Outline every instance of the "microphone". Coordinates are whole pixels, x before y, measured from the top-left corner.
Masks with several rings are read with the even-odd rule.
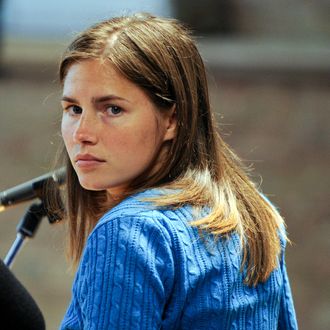
[[[45,188],[50,184],[54,184],[58,186],[62,185],[65,181],[66,173],[65,166],[55,171],[46,174],[4,191],[0,193],[0,212],[5,210],[8,207],[13,206],[16,204],[24,202],[38,197],[39,198],[43,199],[45,192]]]
[[[45,330],[45,322],[42,313],[34,300],[24,287],[4,264],[0,258],[0,293],[1,327],[2,329],[21,330]]]

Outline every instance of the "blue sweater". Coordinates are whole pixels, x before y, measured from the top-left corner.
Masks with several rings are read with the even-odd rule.
[[[196,228],[190,226],[189,221],[193,220],[193,211],[189,206],[174,210],[157,210],[150,203],[140,200],[155,193],[152,189],[128,198],[104,215],[89,236],[73,285],[72,300],[60,328],[93,330],[112,329],[132,330],[143,329],[209,329],[263,329],[298,329],[283,252],[277,269],[273,271],[268,281],[251,288],[243,284],[243,275],[240,271],[241,256],[239,237],[233,233],[228,240],[220,239],[215,244],[211,237],[202,239]]]

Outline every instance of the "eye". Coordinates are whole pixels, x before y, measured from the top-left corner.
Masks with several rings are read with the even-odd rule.
[[[69,113],[74,115],[81,114],[83,110],[82,109],[80,106],[75,105],[71,105],[65,108],[65,110],[69,112]]]
[[[107,114],[111,116],[117,116],[121,114],[122,113],[122,109],[120,107],[111,105],[112,106],[107,106],[106,109]]]

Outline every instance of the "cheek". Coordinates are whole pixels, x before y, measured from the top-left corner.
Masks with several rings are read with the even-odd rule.
[[[139,129],[135,129],[127,127],[126,129],[114,130],[110,131],[107,135],[106,139],[107,149],[113,151],[116,155],[117,159],[126,160],[130,163],[133,162],[143,162],[149,161],[154,155],[158,148],[158,144],[157,131],[154,125],[145,125]]]
[[[70,125],[68,120],[63,117],[61,123],[61,133],[65,146],[68,148],[70,145],[72,141],[72,134],[73,132],[72,125]]]

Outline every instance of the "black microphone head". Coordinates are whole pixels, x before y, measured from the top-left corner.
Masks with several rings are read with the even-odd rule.
[[[13,187],[6,190],[0,193],[0,211],[4,210],[8,207],[37,198],[42,200],[46,199],[47,195],[47,190],[50,186],[58,188],[65,183],[66,177],[66,171],[64,167],[54,171],[38,177]]]
[[[28,292],[1,260],[0,261],[0,308],[1,312],[0,325],[0,329],[21,330],[45,330],[45,322],[42,313],[34,300]]]

